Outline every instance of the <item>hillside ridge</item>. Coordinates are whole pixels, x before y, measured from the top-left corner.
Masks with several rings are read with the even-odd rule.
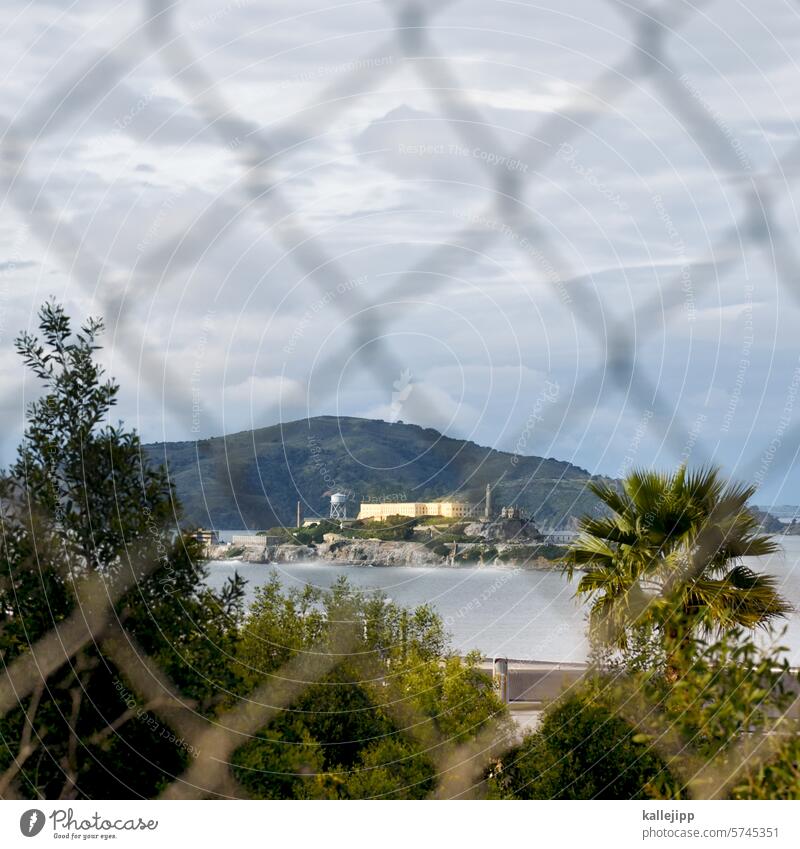
[[[301,500],[305,515],[324,515],[328,509],[328,495],[336,489],[350,493],[353,513],[361,501],[421,501],[450,496],[464,500],[481,501],[487,483],[493,484],[495,506],[517,503],[543,524],[561,526],[592,509],[597,500],[585,487],[592,477],[588,471],[563,460],[511,453],[442,434],[436,429],[408,423],[327,414],[194,441],[162,442],[142,446],[152,462],[165,463],[183,507],[185,525],[257,529],[294,523],[296,501]]]

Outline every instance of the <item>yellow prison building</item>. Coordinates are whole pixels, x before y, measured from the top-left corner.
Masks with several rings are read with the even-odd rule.
[[[455,501],[439,501],[435,502],[404,502],[362,503],[357,519],[361,520],[368,519],[383,520],[390,516],[400,515],[409,517],[440,516],[447,518],[463,518],[476,517],[482,514],[482,508],[478,505]]]

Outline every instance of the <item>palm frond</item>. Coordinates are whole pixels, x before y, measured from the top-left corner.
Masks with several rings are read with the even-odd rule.
[[[629,514],[631,510],[631,504],[624,494],[619,492],[613,485],[602,481],[590,481],[587,488],[597,497],[614,513],[620,516],[624,516]]]
[[[640,514],[651,512],[658,513],[665,502],[665,495],[669,490],[672,480],[670,475],[642,469],[634,469],[626,478],[623,483],[623,487],[627,496]]]
[[[736,565],[722,579],[699,578],[686,587],[685,602],[687,612],[704,615],[711,625],[718,628],[741,626],[748,628],[766,626],[775,619],[787,617],[794,608],[777,592],[777,580],[771,576],[759,575],[745,566]]]
[[[622,590],[612,594],[608,592],[597,596],[590,610],[590,629],[592,638],[624,649],[627,645],[627,636],[630,629],[644,624],[653,618],[653,597],[643,591],[637,580]]]
[[[633,544],[637,538],[637,531],[634,525],[616,516],[599,518],[586,516],[580,522],[580,530],[586,535],[603,539],[616,543]]]
[[[722,478],[718,467],[710,466],[702,466],[685,474],[681,493],[682,497],[691,499],[700,504],[712,506],[719,502],[723,495],[726,485]]]
[[[562,560],[570,578],[576,568],[584,569],[576,594],[592,597],[591,626],[619,643],[626,638],[620,634],[635,617],[673,617],[687,628],[701,620],[710,628],[763,625],[790,612],[790,606],[779,593],[775,579],[754,573],[740,563],[742,557],[770,555],[781,548],[775,539],[763,533],[757,518],[746,506],[756,490],[750,485],[726,481],[718,467],[710,466],[690,470],[681,465],[672,475],[645,469],[634,469],[623,482],[621,490],[606,482],[592,482],[589,487],[611,511],[610,517],[584,517],[580,524],[581,533]]]
[[[604,538],[581,533],[578,538],[569,548],[561,561],[562,566],[571,581],[575,568],[590,566],[606,567],[611,568],[617,556],[617,550],[611,547]]]

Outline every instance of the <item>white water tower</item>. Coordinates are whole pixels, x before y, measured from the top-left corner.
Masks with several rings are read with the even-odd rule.
[[[345,493],[337,492],[331,495],[330,504],[330,519],[344,520],[347,519],[346,510],[347,496]]]

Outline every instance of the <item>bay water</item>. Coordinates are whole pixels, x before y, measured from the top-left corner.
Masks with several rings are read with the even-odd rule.
[[[588,648],[586,637],[586,606],[574,598],[575,582],[570,583],[560,571],[535,571],[492,566],[451,568],[414,566],[394,567],[349,566],[323,561],[294,564],[256,564],[233,561],[214,561],[210,566],[209,584],[217,588],[237,570],[247,581],[248,597],[275,572],[284,586],[329,588],[342,575],[354,586],[366,590],[379,590],[395,603],[410,607],[427,604],[435,608],[444,621],[453,647],[462,654],[475,648],[487,657],[500,656],[525,660],[578,662],[586,659]],[[776,575],[781,593],[797,608],[784,624],[787,630],[780,643],[788,646],[792,665],[800,664],[800,536],[781,537],[782,551],[768,558],[750,559],[747,564],[757,571]]]

